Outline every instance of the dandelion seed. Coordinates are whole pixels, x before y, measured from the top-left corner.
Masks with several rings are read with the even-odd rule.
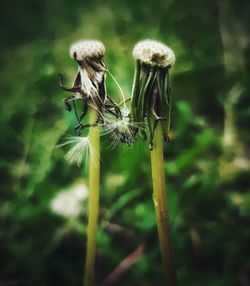
[[[71,136],[73,137],[68,137],[66,138],[64,143],[61,144],[57,147],[61,147],[65,146],[70,145],[72,146],[66,154],[65,156],[65,160],[68,161],[70,165],[75,163],[79,168],[81,165],[83,160],[85,159],[87,164],[88,157],[91,150],[93,151],[91,147],[90,141],[88,136],[84,137],[80,136]]]
[[[134,126],[135,125],[130,122],[130,113],[129,109],[125,106],[126,107],[121,108],[121,114],[120,118],[115,118],[106,113],[103,124],[103,133],[104,135],[108,135],[111,142],[111,148],[113,148],[120,143],[125,143],[130,147],[132,146],[135,140],[135,136],[133,128]]]

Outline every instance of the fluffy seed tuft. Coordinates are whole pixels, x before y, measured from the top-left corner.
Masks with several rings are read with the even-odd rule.
[[[141,128],[138,124],[134,123],[131,123],[130,120],[129,109],[126,107],[122,108],[121,107],[121,112],[122,116],[118,119],[113,117],[108,114],[105,115],[103,126],[103,134],[108,136],[111,142],[111,148],[113,148],[121,143],[125,143],[128,147],[133,147],[131,146],[135,143],[136,137],[135,139],[136,134],[134,130],[136,128]]]
[[[70,55],[72,58],[77,60],[80,61],[84,60],[86,58],[93,58],[91,57],[98,58],[103,57],[105,52],[105,48],[103,44],[99,41],[95,40],[82,40],[72,44],[70,48]]]
[[[138,42],[135,46],[133,52],[133,57],[141,62],[147,64],[151,66],[163,67],[172,66],[175,62],[175,55],[172,49],[160,42],[152,40],[145,40]]]
[[[90,143],[89,137],[88,136],[84,137],[78,136],[70,137],[66,138],[64,143],[61,144],[57,147],[62,147],[64,146],[71,145],[71,147],[65,156],[65,160],[69,162],[70,165],[75,164],[79,167],[80,167],[83,160],[88,158],[89,152],[93,152],[94,151]]]

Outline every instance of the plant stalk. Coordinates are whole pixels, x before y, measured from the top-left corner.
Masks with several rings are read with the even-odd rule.
[[[162,261],[163,263],[165,279],[167,286],[174,286],[178,285],[176,272],[174,260],[171,243],[169,224],[168,218],[167,199],[165,190],[166,182],[165,184],[164,163],[163,143],[162,132],[162,128],[161,124],[158,124],[155,130],[153,144],[153,149],[154,150],[150,151],[152,171],[153,187],[153,199],[156,213],[156,217],[159,241]]]
[[[89,154],[89,189],[88,212],[87,242],[86,258],[85,269],[84,286],[90,286],[94,285],[94,269],[95,265],[96,245],[96,238],[98,225],[99,207],[100,176],[100,136],[99,131],[97,127],[91,127],[89,131],[90,146],[91,146]],[[92,124],[96,122],[98,115],[96,110],[90,107],[89,112],[89,123]]]

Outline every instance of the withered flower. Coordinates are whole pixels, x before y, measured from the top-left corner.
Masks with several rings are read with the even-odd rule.
[[[66,88],[62,83],[63,76],[59,74],[60,85],[63,90],[73,93],[74,94],[64,99],[65,106],[67,110],[71,111],[72,107],[71,103],[72,103],[77,118],[78,124],[75,128],[77,132],[77,135],[80,135],[83,129],[87,127],[93,126],[89,124],[83,124],[82,121],[87,113],[89,106],[95,109],[98,113],[98,121],[93,125],[104,122],[104,116],[105,112],[109,113],[116,117],[121,116],[120,107],[106,94],[105,80],[105,76],[107,69],[104,60],[105,47],[101,42],[94,40],[83,40],[73,44],[70,48],[70,55],[78,64],[78,71],[72,86],[71,88]],[[81,100],[83,104],[83,110],[79,117],[76,109],[75,102],[77,100]]]

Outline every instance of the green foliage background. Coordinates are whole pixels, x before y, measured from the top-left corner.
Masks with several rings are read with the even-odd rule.
[[[205,285],[218,286],[249,285],[250,245],[249,142],[248,126],[250,121],[249,96],[250,55],[249,22],[250,2],[245,0],[191,1],[129,0],[125,1],[71,0],[19,1],[11,0],[2,3],[0,12],[1,114],[0,159],[1,177],[0,216],[0,285],[48,286],[53,285],[82,285],[83,267],[86,239],[86,204],[81,215],[76,219],[66,219],[53,213],[50,207],[52,199],[63,190],[69,188],[82,178],[86,180],[86,175],[81,168],[71,167],[64,161],[65,149],[55,147],[67,135],[73,134],[74,116],[64,110],[62,100],[66,96],[59,88],[57,78],[59,72],[65,74],[68,84],[73,79],[76,69],[75,63],[69,58],[68,49],[72,42],[84,38],[97,38],[107,46],[106,63],[123,88],[126,95],[130,95],[133,76],[134,64],[131,54],[132,47],[139,39],[150,38],[161,40],[174,49],[177,59],[176,64],[171,73],[174,102],[172,118],[171,142],[165,147],[170,222],[180,285],[192,286]],[[142,244],[146,245],[146,252],[114,285],[164,285],[157,240],[152,197],[150,165],[148,145],[141,141],[125,153],[121,148],[110,149],[108,141],[103,138],[102,147],[101,210],[96,270],[98,286],[120,262]],[[116,99],[118,91],[112,81],[108,80],[108,92]]]

